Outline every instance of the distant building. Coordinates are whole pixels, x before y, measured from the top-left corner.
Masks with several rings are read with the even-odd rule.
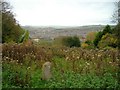
[[[33,40],[33,41],[38,42],[40,41],[38,40],[40,39],[36,38],[34,39]]]

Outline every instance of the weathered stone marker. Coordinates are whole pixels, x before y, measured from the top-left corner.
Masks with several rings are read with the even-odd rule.
[[[45,62],[42,67],[42,80],[48,80],[52,77],[51,70],[51,63],[49,62]]]

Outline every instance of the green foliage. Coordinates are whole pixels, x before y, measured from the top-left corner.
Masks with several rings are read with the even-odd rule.
[[[92,42],[88,40],[84,42],[87,44],[90,45],[92,44]]]
[[[98,44],[102,37],[103,33],[104,32],[99,31],[101,32],[98,32],[94,41],[93,42],[96,47],[98,46]]]
[[[115,35],[107,33],[108,34],[103,35],[101,40],[98,45],[98,46],[102,48],[107,47],[107,46],[116,48],[117,46],[117,37]]]
[[[112,30],[110,26],[108,24],[103,30],[103,31],[98,32],[98,34],[96,36],[95,40],[93,42],[96,47],[98,46],[98,44],[101,40],[102,36],[106,34],[107,33],[112,33]]]
[[[54,57],[53,60],[54,65],[52,69],[53,77],[48,81],[43,81],[40,79],[41,75],[41,68],[35,64],[39,62],[31,61],[31,59],[30,58],[26,58],[24,63],[20,64],[18,62],[14,61],[15,62],[11,61],[12,62],[5,61],[3,64],[3,70],[4,70],[2,74],[3,74],[3,84],[2,82],[3,88],[66,88],[64,87],[69,88],[115,88],[119,87],[118,81],[115,78],[112,74],[108,72],[102,75],[103,76],[96,75],[92,73],[87,74],[83,74],[71,71],[71,63],[67,61],[66,61],[62,58]],[[83,62],[82,62],[78,64],[82,66],[81,68],[85,67],[85,63]]]
[[[19,42],[21,43],[22,42],[26,42],[29,38],[29,32],[25,30],[23,35],[21,35]]]
[[[95,32],[89,32],[86,37],[86,41],[90,41],[92,44],[95,38],[97,33]]]
[[[80,47],[80,41],[78,37],[76,36],[73,37],[69,36],[68,37],[64,37],[62,40],[63,45],[70,47]]]
[[[118,54],[117,49],[102,49],[104,50],[98,49],[93,49],[89,50],[76,47],[74,48],[63,47],[59,48],[51,47],[42,47],[34,45],[18,44],[3,44],[3,51],[2,70],[3,68],[2,75],[3,79],[2,82],[3,88],[66,88],[116,88],[120,86],[118,83],[117,78],[118,63],[117,52]],[[49,60],[52,64],[52,77],[49,81],[45,81],[41,80],[41,68],[44,62],[45,62]]]
[[[3,68],[4,72],[2,73],[3,77],[3,84],[4,88],[8,88],[6,87],[9,86],[13,88],[15,87],[19,88],[22,87],[26,88],[24,87],[30,87],[32,82],[31,79],[33,76],[35,72],[33,71],[36,71],[36,67],[39,71],[39,67],[36,65],[36,61],[35,61],[29,57],[26,56],[24,60],[24,62],[20,63],[19,64],[18,60],[11,60],[10,62],[6,61],[4,61],[3,66]]]
[[[113,34],[116,34],[114,35],[119,36],[120,34],[120,29],[119,31],[120,27],[120,23],[119,23],[113,28],[112,32],[113,30]]]
[[[63,46],[63,38],[66,38],[63,36],[58,36],[60,37],[56,37],[53,42],[53,46],[59,47]]]
[[[115,34],[118,40],[117,42],[117,46],[120,50],[120,23],[118,23],[113,30],[113,34]]]
[[[107,33],[111,33],[111,28],[108,24],[103,30],[103,35],[105,35]]]
[[[86,41],[83,43],[82,43],[81,47],[87,49],[94,49],[95,48],[93,42],[88,40]]]
[[[19,42],[20,37],[23,33],[24,31],[17,22],[15,18],[14,19],[14,15],[12,11],[11,12],[11,7],[9,3],[5,1],[3,1],[2,4],[2,10],[0,11],[2,14],[2,41],[3,43],[7,42],[5,43],[12,42]]]

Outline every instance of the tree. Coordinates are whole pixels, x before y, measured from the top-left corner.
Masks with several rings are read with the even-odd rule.
[[[2,15],[1,9],[0,11],[0,43],[2,43]],[[0,0],[0,9],[2,8],[2,2]]]
[[[108,47],[111,47],[116,48],[117,46],[117,37],[115,35],[108,33],[106,33],[106,34],[102,36],[101,40],[98,44],[98,46],[102,48],[110,46]]]
[[[103,35],[105,35],[107,33],[111,33],[111,28],[108,24],[103,30]]]
[[[116,5],[117,9],[114,14],[113,17],[114,17],[114,21],[118,23],[117,24],[115,28],[114,27],[115,36],[116,34],[118,41],[117,39],[118,52],[118,60],[119,58],[118,64],[118,68],[120,68],[120,0],[116,3]],[[120,84],[120,69],[118,69],[118,79],[117,77],[118,80],[118,84]]]
[[[88,41],[92,43],[93,43],[94,40],[96,35],[96,32],[89,32],[86,37],[86,41],[88,42]]]
[[[80,41],[78,37],[76,36],[74,36],[73,39],[73,46],[78,47],[80,47]]]
[[[117,2],[115,2],[116,9],[115,10],[113,14],[113,20],[111,21],[118,23],[120,23],[120,0]]]
[[[103,31],[98,32],[98,34],[96,36],[95,40],[93,42],[96,47],[98,46],[98,44],[104,34],[105,35],[107,33],[112,33],[112,30],[110,26],[108,25],[106,25],[104,29],[103,30]]]
[[[25,31],[23,30],[17,22],[15,18],[14,19],[14,15],[12,11],[11,12],[11,8],[10,3],[9,3],[4,0],[0,3],[2,3],[2,10],[0,10],[0,11],[2,14],[2,41],[3,43],[8,42],[14,42],[18,43],[20,38]]]
[[[113,21],[116,22],[117,22],[117,24],[113,30],[113,33],[117,36],[118,40],[117,45],[120,51],[120,0],[119,1],[115,3],[116,9],[113,15]]]
[[[69,47],[80,47],[81,46],[79,38],[76,36],[73,37],[69,36],[67,37],[62,38],[62,44]]]
[[[88,45],[90,46],[88,47],[94,47],[94,41],[96,37],[96,34],[98,33],[94,32],[89,32],[86,37],[85,43]],[[84,45],[84,44],[83,43],[83,45]]]
[[[96,47],[97,47],[99,42],[101,39],[103,35],[103,32],[101,31],[99,31],[96,36],[95,40],[93,42]]]

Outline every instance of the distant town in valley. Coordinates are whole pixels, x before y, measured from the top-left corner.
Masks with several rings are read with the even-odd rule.
[[[72,27],[68,26],[23,26],[21,27],[29,31],[30,35],[30,38],[36,40],[36,41],[40,39],[48,40],[52,40],[56,38],[56,37],[63,36],[76,36],[80,37],[81,41],[84,39],[89,32],[95,32],[102,31],[104,29],[105,25],[88,25],[84,26],[70,26]],[[114,27],[114,25],[111,26]]]

